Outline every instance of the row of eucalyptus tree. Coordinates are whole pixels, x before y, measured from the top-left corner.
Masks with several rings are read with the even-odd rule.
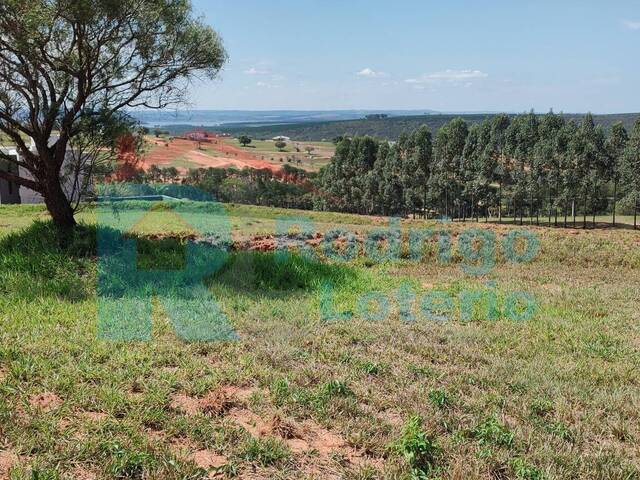
[[[634,226],[637,225],[637,208],[640,198],[640,118],[629,133],[622,124],[616,124],[608,131],[595,124],[590,113],[579,122],[569,121],[554,111],[542,116],[531,113],[516,116],[496,115],[470,127],[463,119],[454,119],[439,129],[433,136],[426,126],[400,136],[396,142],[383,141],[369,137],[344,138],[338,143],[335,156],[319,175],[320,186],[324,194],[316,198],[315,207],[363,214],[444,216],[460,219],[495,219],[501,223],[507,217],[515,222],[546,223],[556,225],[596,223],[596,215],[612,214],[614,224],[621,208],[634,215]]]

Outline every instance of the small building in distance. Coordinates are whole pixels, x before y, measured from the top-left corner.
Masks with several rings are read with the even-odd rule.
[[[288,142],[291,140],[290,137],[284,136],[276,136],[271,139],[274,141],[281,141]]]
[[[186,132],[183,137],[183,138],[194,141],[201,142],[212,142],[212,135],[207,132],[203,130],[204,131],[196,131]]]

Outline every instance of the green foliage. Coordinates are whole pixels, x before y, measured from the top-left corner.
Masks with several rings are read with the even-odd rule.
[[[401,436],[392,446],[393,450],[401,454],[410,467],[412,479],[425,479],[436,469],[438,460],[442,456],[442,451],[436,440],[422,430],[422,419],[418,416],[412,416],[404,426]]]
[[[28,229],[7,235],[0,240],[0,294],[6,295],[10,294],[27,299],[33,299],[41,296],[62,298],[72,301],[82,300],[91,294],[90,287],[83,279],[84,274],[95,271],[95,265],[92,260],[96,252],[96,234],[95,227],[82,225],[71,231],[60,230],[54,226],[52,222],[36,221]]]
[[[510,464],[516,478],[524,480],[541,480],[545,478],[542,472],[534,466],[530,464],[525,460],[519,457],[511,459]]]
[[[330,398],[333,397],[353,397],[354,393],[344,381],[340,380],[333,380],[321,386],[321,393],[325,396]]]
[[[436,389],[430,391],[428,395],[429,401],[435,406],[441,409],[447,408],[451,405],[452,401],[451,397],[445,390],[441,389]]]
[[[509,431],[507,427],[501,423],[494,417],[489,417],[483,422],[476,426],[472,432],[474,437],[478,440],[481,445],[492,445],[510,448],[513,446],[514,438],[513,433]]]
[[[241,170],[233,168],[209,168],[191,169],[183,182],[209,193],[218,200],[224,202],[293,208],[311,209],[313,205],[313,194],[309,192],[310,188],[309,182],[313,180],[314,175],[285,163],[282,172],[275,173],[267,169],[258,170],[249,168]],[[148,179],[154,181],[160,181],[160,176]]]
[[[252,140],[249,136],[245,135],[241,135],[238,137],[238,141],[241,145],[246,147],[248,145],[252,142]]]

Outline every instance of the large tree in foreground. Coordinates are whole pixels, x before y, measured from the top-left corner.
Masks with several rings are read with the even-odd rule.
[[[61,180],[64,169],[78,172],[96,159],[114,118],[127,108],[163,108],[184,101],[187,83],[197,75],[213,78],[218,74],[226,59],[226,53],[216,32],[194,17],[189,0],[1,0],[0,5],[0,131],[10,138],[20,154],[20,161],[1,153],[0,158],[15,165],[7,171],[0,170],[0,177],[41,193],[55,224],[67,228],[75,226],[74,209]],[[90,143],[93,155],[76,155]],[[28,137],[33,138],[35,149],[30,149]],[[75,158],[79,167],[66,165]],[[25,170],[29,175],[15,174]]]

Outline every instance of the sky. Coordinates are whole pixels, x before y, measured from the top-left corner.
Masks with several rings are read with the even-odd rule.
[[[230,59],[216,80],[196,83],[191,89],[191,107],[201,109],[280,110],[377,109],[381,110],[496,111],[520,112],[532,109],[539,111],[613,113],[640,111],[640,0],[472,1],[448,0],[192,0],[195,12],[220,33]]]

